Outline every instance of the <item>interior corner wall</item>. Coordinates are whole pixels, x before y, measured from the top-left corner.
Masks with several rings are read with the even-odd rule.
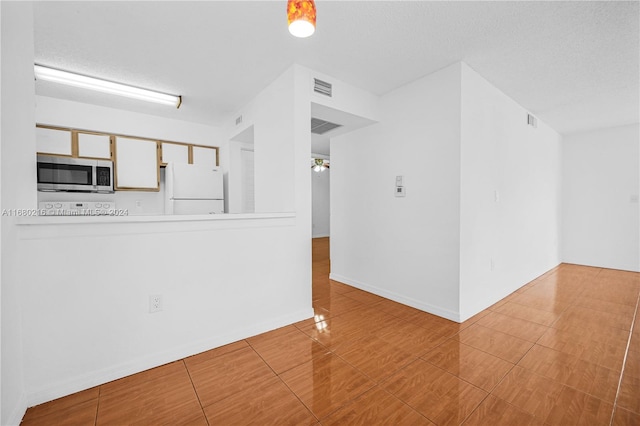
[[[296,210],[295,203],[294,166],[294,131],[295,123],[291,120],[294,114],[295,82],[295,69],[293,65],[265,88],[249,103],[233,116],[242,116],[242,124],[226,127],[229,138],[239,133],[252,125],[254,129],[254,137],[253,146],[255,158],[254,166],[255,182],[255,213],[292,212]],[[240,195],[237,183],[231,190],[230,198],[237,199]],[[235,172],[229,169],[230,174]]]
[[[1,55],[1,135],[1,205],[3,210],[1,228],[1,343],[1,425],[18,425],[27,407],[27,400],[24,382],[23,339],[21,304],[21,290],[24,282],[20,280],[18,264],[15,217],[18,210],[36,209],[35,139],[34,120],[35,87],[33,77],[34,50],[33,37],[33,7],[31,2],[4,2],[0,3]]]
[[[636,124],[572,134],[564,137],[562,145],[562,191],[563,195],[562,216],[562,262],[640,272],[640,222],[638,198],[640,191],[640,126]]]
[[[527,111],[463,63],[462,68],[462,106],[460,224],[460,311],[462,320],[469,318],[560,263],[559,249],[560,217],[560,135],[540,120],[537,128],[527,125]]]
[[[292,130],[294,177],[296,223],[298,228],[296,244],[298,258],[292,260],[299,263],[299,268],[304,271],[304,280],[299,280],[311,306],[312,302],[312,245],[311,241],[312,229],[312,207],[311,178],[309,174],[309,160],[311,156],[311,134],[310,130],[311,108],[310,92],[305,72],[298,65],[294,65],[292,69],[293,75],[293,126]]]
[[[458,321],[459,275],[460,100],[460,64],[455,64],[379,97],[379,123],[331,139],[331,278],[429,312]],[[403,176],[406,197],[395,197],[397,176]]]

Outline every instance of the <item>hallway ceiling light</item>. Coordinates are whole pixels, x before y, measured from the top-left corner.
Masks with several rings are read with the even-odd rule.
[[[288,0],[287,11],[289,31],[291,34],[297,37],[303,38],[311,36],[315,32],[316,18],[316,8],[313,0]]]
[[[34,65],[35,76],[37,80],[49,81],[72,86],[136,99],[171,106],[179,108],[182,102],[181,96],[171,95],[131,86],[64,71],[37,65]]]
[[[330,167],[329,162],[319,158],[315,158],[317,159],[312,159],[312,164],[311,168],[316,172],[321,172]]]

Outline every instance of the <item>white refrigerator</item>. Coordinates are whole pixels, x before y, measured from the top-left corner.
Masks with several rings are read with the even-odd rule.
[[[168,163],[165,169],[165,214],[183,215],[188,214],[220,214],[224,212],[223,176],[220,170],[199,165],[176,163]]]

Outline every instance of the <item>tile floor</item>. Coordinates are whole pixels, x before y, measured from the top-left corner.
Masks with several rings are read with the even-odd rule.
[[[328,279],[328,239],[315,239],[314,246],[313,304],[316,317],[28,409],[23,425],[182,425],[241,425],[245,424],[274,425],[434,425],[640,425],[640,321],[637,310],[640,287],[640,274],[564,264],[547,273],[460,325]]]

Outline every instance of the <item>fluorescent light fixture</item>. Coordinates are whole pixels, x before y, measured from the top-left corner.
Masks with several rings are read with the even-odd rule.
[[[136,99],[171,106],[180,107],[182,101],[181,96],[171,95],[108,81],[82,75],[46,67],[36,64],[34,68],[36,79],[58,83],[72,86]]]

